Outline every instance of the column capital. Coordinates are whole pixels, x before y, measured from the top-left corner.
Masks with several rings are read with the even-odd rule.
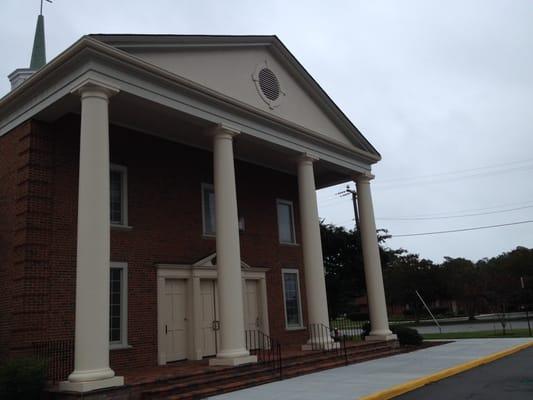
[[[70,92],[71,94],[75,94],[79,95],[83,98],[88,95],[93,96],[97,96],[102,97],[108,99],[119,92],[119,88],[115,86],[108,83],[91,78],[87,78],[75,86]]]
[[[355,176],[353,179],[356,183],[368,183],[375,178],[375,177],[376,176],[369,172],[365,172]]]
[[[308,162],[313,163],[319,160],[320,158],[314,154],[305,152],[306,153],[301,153],[297,160],[300,162]]]
[[[223,123],[219,123],[219,124],[212,126],[207,129],[207,133],[212,136],[215,137],[231,139],[241,133],[239,130]]]

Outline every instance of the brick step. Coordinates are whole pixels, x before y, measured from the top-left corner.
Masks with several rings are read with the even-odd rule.
[[[283,365],[289,366],[304,363],[311,362],[315,362],[333,357],[338,356],[344,357],[344,351],[340,349],[337,351],[327,351],[315,353],[307,355],[285,358],[283,360]],[[387,351],[391,350],[390,345],[383,345],[368,347],[358,347],[360,346],[346,348],[346,352],[349,357],[353,357],[358,355],[362,356],[369,353],[381,351]]]
[[[202,399],[209,397],[268,383],[279,380],[279,376],[264,375],[257,375],[252,379],[242,379],[236,378],[233,380],[222,383],[218,385],[209,385],[209,387],[204,386],[195,390],[184,393],[180,393],[161,398],[168,400],[195,400]],[[338,367],[346,365],[344,358],[334,357],[335,358],[319,364],[311,364],[304,367],[291,367],[287,370],[284,369],[283,376],[284,379]],[[360,362],[391,355],[399,352],[390,348],[388,351],[382,351],[366,355],[356,359],[349,359],[349,363]]]
[[[210,372],[206,374],[195,375],[188,378],[181,377],[176,380],[171,379],[162,386],[143,391],[142,399],[182,399],[203,398],[200,396],[210,396],[266,383],[279,379],[278,370],[274,370],[268,365],[259,365],[236,369],[228,369]],[[343,353],[322,352],[301,356],[291,357],[283,360],[283,377],[287,378],[346,365],[346,361]],[[365,347],[361,346],[349,348],[347,354],[349,363],[359,362],[394,354],[398,352],[387,345]]]
[[[184,377],[172,378],[164,382],[160,382],[157,387],[142,391],[142,399],[156,399],[163,398],[162,396],[177,392],[181,392],[188,389],[194,389],[200,386],[211,385],[215,385],[232,381],[236,379],[253,379],[259,375],[273,375],[271,366],[263,364],[259,364],[227,369],[217,371],[213,371],[206,373],[198,374],[188,377]]]
[[[391,347],[390,342],[380,341],[373,342],[363,342],[359,344],[346,347],[349,352],[357,352],[361,351],[362,352],[368,350],[368,349],[381,348],[384,346]],[[300,358],[307,358],[316,355],[325,353],[320,351],[310,351],[307,355],[306,353],[295,355],[288,357],[284,357],[284,360],[288,360]]]
[[[249,376],[262,373],[271,369],[270,365],[259,364],[235,369],[225,369],[218,371],[202,372],[174,378],[168,378],[163,382],[159,382],[159,385],[164,384],[164,386],[160,386],[143,391],[145,398],[161,394],[170,391],[175,391],[194,386],[198,384],[216,383],[222,380],[227,380],[238,376],[243,378]],[[341,352],[336,353],[330,352],[315,352],[313,353],[289,357],[283,359],[283,369],[290,368],[294,366],[298,367],[303,365],[320,363],[326,360],[330,360],[339,357],[344,360],[344,354]],[[380,351],[386,351],[390,350],[390,345],[384,345],[382,342],[373,344],[369,346],[354,346],[347,348],[347,355],[350,359],[359,358],[369,353]]]
[[[270,377],[263,377],[253,380],[238,380],[215,386],[199,388],[190,392],[172,395],[161,399],[170,400],[195,400],[204,399],[208,397],[222,394],[257,386],[279,380],[279,378],[277,377],[268,376]]]

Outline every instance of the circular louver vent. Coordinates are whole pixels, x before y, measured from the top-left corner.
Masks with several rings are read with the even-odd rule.
[[[274,73],[268,68],[262,68],[258,74],[259,85],[262,92],[265,97],[270,100],[274,101],[278,99],[280,95],[280,85],[278,79]]]

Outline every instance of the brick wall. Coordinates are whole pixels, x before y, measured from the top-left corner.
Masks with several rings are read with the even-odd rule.
[[[23,125],[2,138],[9,148],[16,148],[17,164],[16,175],[12,163],[0,164],[7,172],[8,188],[16,180],[16,236],[6,242],[15,244],[14,259],[0,273],[11,273],[13,293],[1,296],[2,309],[16,310],[8,328],[4,321],[0,327],[5,338],[7,331],[16,332],[17,340],[10,340],[22,348],[38,338],[49,340],[72,338],[74,333],[77,194],[79,143],[79,116],[69,116],[51,125],[34,123]],[[216,251],[214,238],[202,238],[201,182],[212,183],[212,154],[207,152],[118,127],[111,127],[110,140],[111,162],[128,167],[128,220],[131,230],[111,230],[111,260],[128,262],[128,339],[131,349],[110,351],[112,368],[156,365],[157,359],[156,262],[192,263]],[[240,215],[245,218],[246,230],[241,235],[241,257],[250,266],[268,266],[267,281],[270,334],[285,343],[302,343],[306,338],[306,331],[285,331],[281,273],[281,267],[300,267],[301,289],[305,321],[305,291],[303,275],[301,247],[278,244],[276,198],[288,199],[295,203],[296,240],[300,240],[297,198],[297,182],[295,177],[243,162],[236,162],[237,195]],[[8,220],[12,220],[12,201],[0,208]],[[3,150],[11,154],[14,150]]]
[[[11,132],[10,134],[0,137],[0,359],[8,352],[10,343],[12,322],[12,309],[11,305],[12,287],[14,270],[13,261],[13,253],[16,209],[15,211],[17,180],[17,163],[18,144],[22,136],[31,130],[28,124],[24,124]]]
[[[0,255],[3,273],[2,306],[0,311],[6,315],[2,327],[3,336],[7,338],[7,346],[9,351],[14,354],[25,350],[34,342],[39,340],[46,334],[49,314],[48,278],[50,271],[50,261],[49,246],[51,235],[53,172],[52,143],[46,130],[29,121],[1,138],[0,149],[3,161],[0,166],[3,196],[5,200],[1,218],[2,224],[4,247]]]

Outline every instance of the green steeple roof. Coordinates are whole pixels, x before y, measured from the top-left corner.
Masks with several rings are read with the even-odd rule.
[[[44,17],[41,13],[38,17],[37,22],[35,33],[33,48],[32,52],[30,65],[30,69],[35,70],[39,69],[46,64],[45,38],[44,29]]]

